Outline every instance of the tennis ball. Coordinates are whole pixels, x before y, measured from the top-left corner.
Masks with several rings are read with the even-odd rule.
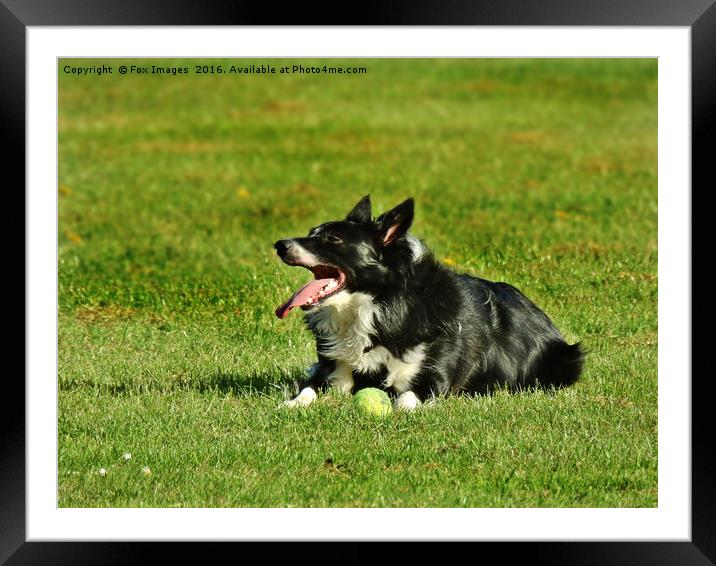
[[[357,392],[353,397],[353,404],[355,408],[363,413],[381,417],[386,416],[392,412],[392,404],[387,394],[382,390],[375,388],[365,388]]]

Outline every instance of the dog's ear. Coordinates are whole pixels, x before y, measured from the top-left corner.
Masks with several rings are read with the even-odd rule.
[[[372,208],[369,195],[366,195],[358,202],[346,218],[346,220],[361,223],[367,223],[371,221]]]
[[[414,202],[413,198],[409,198],[391,210],[380,216],[377,220],[381,241],[383,245],[388,245],[405,234],[412,224],[414,216]]]

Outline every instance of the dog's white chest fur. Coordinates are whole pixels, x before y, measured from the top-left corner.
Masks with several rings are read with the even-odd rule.
[[[320,353],[326,357],[336,361],[336,370],[329,380],[340,389],[349,390],[353,387],[352,370],[360,372],[376,372],[385,367],[388,373],[383,385],[393,388],[399,394],[409,390],[411,381],[419,371],[425,356],[425,345],[421,344],[408,351],[400,358],[394,356],[382,345],[366,351],[371,345],[371,336],[375,331],[375,319],[381,314],[371,296],[363,293],[342,292],[326,300],[325,306],[311,316],[314,327],[321,337]]]
[[[371,336],[374,332],[375,316],[377,312],[377,308],[371,296],[363,293],[352,293],[344,291],[326,300],[324,307],[310,316],[316,330],[321,337],[320,353],[328,358],[344,362],[352,366],[357,367],[365,349],[371,345]]]
[[[377,347],[366,353],[360,361],[357,369],[364,371],[377,371],[384,365],[387,369],[387,376],[384,382],[384,387],[391,387],[399,394],[409,390],[413,379],[420,370],[424,356],[425,345],[421,344],[416,347],[405,352],[401,358],[393,356],[387,349],[382,346]]]

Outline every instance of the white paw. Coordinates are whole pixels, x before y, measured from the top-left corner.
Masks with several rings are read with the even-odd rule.
[[[294,398],[283,403],[283,406],[290,407],[305,407],[309,405],[316,400],[317,394],[315,390],[310,387],[306,387]]]
[[[407,391],[398,396],[394,403],[394,408],[397,410],[402,410],[411,411],[417,408],[421,403],[417,396],[411,391]]]

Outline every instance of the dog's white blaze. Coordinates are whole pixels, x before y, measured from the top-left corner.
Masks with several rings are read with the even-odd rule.
[[[289,407],[304,407],[309,405],[315,401],[317,397],[316,391],[311,387],[306,387],[300,391],[300,392],[295,398],[287,401],[284,404]]]
[[[391,355],[386,364],[388,371],[388,375],[385,381],[385,386],[393,388],[398,394],[402,394],[410,389],[412,380],[420,370],[425,356],[424,352],[425,348],[425,344],[421,344],[414,348],[405,352],[402,358],[396,358]]]
[[[354,385],[351,367],[347,364],[340,361],[336,363],[336,369],[327,377],[328,381],[333,388],[337,389],[343,393],[348,394],[350,393]]]
[[[398,396],[394,404],[395,409],[402,410],[412,411],[420,405],[420,401],[415,393],[411,391],[407,391]]]

